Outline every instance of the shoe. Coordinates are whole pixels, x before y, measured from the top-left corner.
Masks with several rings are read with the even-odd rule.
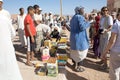
[[[80,66],[77,66],[77,68],[75,68],[76,73],[77,72],[82,72],[86,70]]]
[[[102,59],[101,61],[95,63],[102,65],[103,63]]]
[[[108,70],[109,69],[107,65],[108,64],[104,64],[99,68],[102,70]]]

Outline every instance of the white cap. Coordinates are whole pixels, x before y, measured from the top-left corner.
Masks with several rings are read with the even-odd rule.
[[[52,14],[52,12],[48,12],[51,14]]]
[[[0,0],[2,3],[3,1],[4,0]]]
[[[39,8],[40,11],[42,11],[42,8]]]

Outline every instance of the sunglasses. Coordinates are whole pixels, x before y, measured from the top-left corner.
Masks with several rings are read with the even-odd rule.
[[[109,11],[107,10],[102,10],[105,11]]]

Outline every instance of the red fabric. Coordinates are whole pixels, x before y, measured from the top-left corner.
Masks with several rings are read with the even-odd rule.
[[[98,23],[100,22],[100,16],[96,16],[95,19],[97,24]]]
[[[95,25],[96,32],[98,32],[100,20],[100,16],[96,16],[95,19],[96,22]]]
[[[30,26],[30,30],[32,34],[32,36],[35,36],[36,35],[36,31],[34,23],[32,17],[28,14],[25,18],[24,23],[25,29],[24,27],[25,33],[26,36],[30,36],[30,35],[27,29],[27,25],[29,24]]]

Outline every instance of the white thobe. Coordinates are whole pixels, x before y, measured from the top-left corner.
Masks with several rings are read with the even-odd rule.
[[[15,52],[12,42],[12,38],[15,37],[15,31],[9,19],[6,17],[2,15],[0,15],[0,80],[22,80],[21,74],[20,74],[18,66],[16,59]]]

